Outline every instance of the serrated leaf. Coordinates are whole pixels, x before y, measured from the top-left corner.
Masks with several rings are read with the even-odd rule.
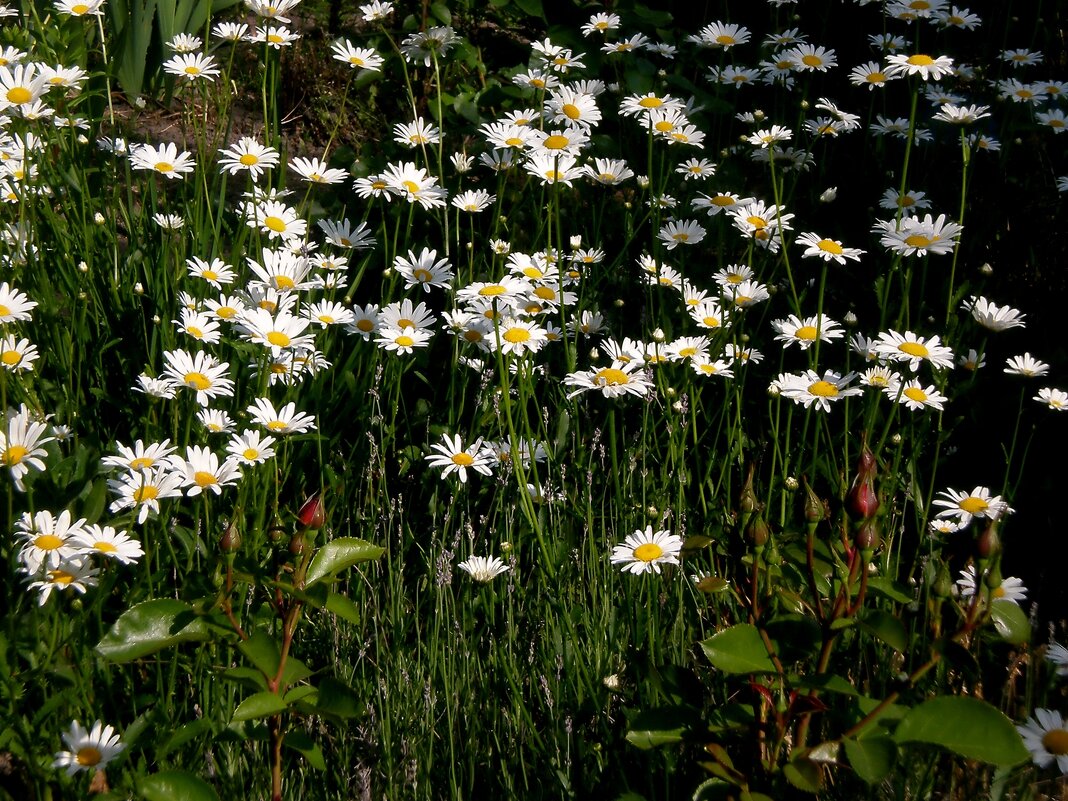
[[[700,643],[705,655],[716,668],[726,673],[767,673],[776,671],[763,641],[756,627],[750,624],[737,624]]]
[[[344,683],[337,679],[328,677],[319,682],[318,691],[318,697],[315,703],[316,709],[322,714],[339,719],[344,720],[361,716],[364,712],[364,706],[355,692]]]
[[[269,692],[260,692],[250,696],[240,703],[233,713],[232,722],[239,722],[266,717],[283,712],[287,708],[285,703],[277,694]]]
[[[999,635],[1006,641],[1014,645],[1022,645],[1029,641],[1031,634],[1031,624],[1026,615],[1016,602],[1005,599],[996,599],[991,604],[991,619]]]
[[[847,739],[842,742],[847,760],[857,775],[864,781],[870,784],[879,783],[891,772],[896,755],[896,748],[892,739],[883,735],[856,740]]]
[[[139,792],[146,801],[219,801],[219,796],[207,782],[185,771],[177,770],[167,770],[148,776],[139,783]]]
[[[277,675],[280,658],[280,649],[278,643],[268,634],[262,630],[257,630],[247,639],[239,643],[237,648],[255,668],[268,677],[272,679]]]
[[[309,586],[322,579],[332,577],[338,573],[356,564],[378,558],[384,553],[384,549],[357,538],[343,537],[332,540],[319,548],[312,560],[305,577],[305,586]]]
[[[908,645],[908,636],[904,624],[897,618],[888,612],[878,609],[870,609],[858,620],[859,626],[877,637],[895,650],[902,653],[906,652]]]
[[[816,793],[820,790],[822,776],[820,766],[816,763],[806,758],[798,758],[783,766],[783,774],[791,785],[800,790],[810,793]]]
[[[195,614],[189,605],[175,599],[157,599],[143,602],[132,607],[121,615],[96,646],[97,652],[110,661],[117,663],[128,662],[157,652],[165,648],[185,642],[202,642],[212,639],[212,633],[206,621]]]
[[[286,734],[283,740],[284,745],[301,753],[312,768],[322,771],[326,769],[324,756],[319,746],[303,731],[295,730]]]
[[[338,593],[330,593],[327,597],[325,605],[326,609],[342,619],[355,625],[361,624],[362,616],[359,607],[350,599],[345,595]]]
[[[895,743],[920,742],[939,746],[964,757],[996,765],[1012,766],[1028,760],[1029,753],[1013,724],[1004,714],[986,702],[966,696],[947,696],[930,699],[907,713],[894,732]]]
[[[174,751],[186,743],[212,730],[211,722],[205,718],[200,718],[178,728],[156,751],[156,757],[157,761]]]

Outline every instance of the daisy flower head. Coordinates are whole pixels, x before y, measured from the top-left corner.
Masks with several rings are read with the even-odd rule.
[[[1036,120],[1039,124],[1044,125],[1052,129],[1055,133],[1059,134],[1068,129],[1068,121],[1063,110],[1059,109],[1054,109],[1047,112],[1040,112],[1036,114]]]
[[[850,82],[855,86],[866,86],[870,91],[885,86],[887,82],[900,78],[900,75],[888,73],[878,62],[871,61],[851,69],[849,77]]]
[[[431,123],[427,123],[422,117],[418,118],[409,124],[399,123],[393,126],[394,141],[409,148],[413,148],[440,142],[441,137],[440,130]]]
[[[989,107],[984,105],[959,105],[951,102],[941,103],[941,110],[933,115],[932,119],[956,125],[969,125],[983,118],[989,117]]]
[[[383,325],[377,332],[375,342],[381,349],[401,355],[408,355],[414,352],[414,349],[426,347],[434,332],[417,329],[408,325],[402,328],[395,328]]]
[[[953,65],[953,59],[947,56],[937,56],[933,57],[925,54],[890,54],[886,58],[888,64],[887,73],[891,75],[918,75],[925,81],[931,80],[937,81],[951,72]]]
[[[638,530],[627,537],[622,544],[614,546],[610,559],[612,564],[621,565],[622,571],[637,574],[648,572],[660,574],[662,565],[667,564],[678,565],[683,542],[681,537],[666,530],[653,531],[651,524],[644,531]]]
[[[288,165],[304,182],[319,184],[337,184],[345,180],[349,174],[345,169],[328,167],[326,162],[317,158],[310,158],[296,157],[289,161]]]
[[[818,257],[826,261],[833,260],[840,264],[845,264],[847,258],[859,262],[860,256],[867,251],[855,248],[844,247],[841,242],[820,236],[814,233],[803,233],[798,236],[796,241],[806,248],[802,258],[813,257]]]
[[[1046,661],[1052,663],[1055,671],[1058,676],[1068,676],[1068,648],[1056,642],[1051,640],[1047,647],[1046,654]]]
[[[418,167],[412,162],[388,165],[386,171],[380,176],[389,191],[395,195],[403,198],[412,203],[418,202],[423,208],[430,208],[444,206],[446,190],[437,185],[437,178],[428,175],[424,169]]]
[[[227,445],[227,451],[231,459],[242,465],[253,465],[262,463],[275,456],[273,446],[276,441],[273,437],[264,435],[253,429],[247,429],[239,435],[235,435]]]
[[[109,506],[109,510],[114,514],[129,508],[137,510],[137,523],[143,525],[150,513],[159,514],[161,500],[169,498],[180,497],[183,478],[181,472],[173,471],[169,463],[148,470],[126,473],[117,478],[108,480],[108,488],[118,496]]]
[[[173,460],[176,471],[182,475],[182,483],[189,497],[193,497],[209,490],[219,496],[223,487],[235,484],[241,477],[241,472],[236,460],[227,459],[221,463],[217,454],[207,447],[193,446],[187,448],[185,460]]]
[[[659,237],[668,251],[672,250],[680,244],[689,245],[694,245],[702,241],[705,235],[705,229],[694,220],[673,220],[664,225],[660,230]]]
[[[1004,577],[998,587],[990,587],[990,599],[1010,601],[1017,604],[1021,601],[1026,600],[1028,591],[1021,579],[1014,577]],[[974,596],[979,586],[988,586],[989,571],[985,571],[982,577],[977,580],[977,572],[974,565],[970,565],[961,571],[959,579],[955,582],[962,598],[970,598]]]
[[[879,356],[893,361],[908,362],[910,371],[918,371],[921,361],[928,361],[936,368],[953,368],[953,354],[950,348],[941,345],[938,335],[925,338],[908,331],[902,334],[892,329],[887,332],[880,333],[878,339],[872,347]]]
[[[935,517],[957,519],[962,527],[968,525],[974,517],[995,520],[1014,511],[1000,496],[992,495],[987,487],[977,486],[970,492],[959,491],[951,488],[938,492],[932,504],[937,507],[942,507]]]
[[[291,46],[296,41],[301,38],[300,34],[292,31],[282,26],[270,26],[266,27],[257,27],[252,35],[250,36],[249,41],[256,43],[262,43],[273,49],[279,50],[283,47]]]
[[[367,222],[361,222],[354,227],[346,217],[340,220],[324,219],[318,221],[317,225],[323,232],[329,244],[339,248],[352,249],[366,249],[374,247],[375,239]]]
[[[621,23],[621,19],[618,14],[601,12],[593,14],[588,22],[583,25],[580,29],[583,35],[587,37],[595,33],[605,34],[609,31],[618,29]]]
[[[393,12],[393,3],[382,0],[373,0],[373,2],[359,6],[363,21],[368,22],[374,22],[383,20]]]
[[[88,731],[83,728],[78,721],[73,721],[69,730],[62,735],[62,739],[69,750],[56,753],[52,767],[64,769],[69,777],[82,770],[102,770],[126,748],[120,737],[110,725],[105,725],[98,719]]]
[[[510,570],[510,566],[506,565],[500,558],[495,556],[491,557],[472,556],[462,562],[458,563],[457,567],[465,572],[475,581],[481,583],[488,583],[498,576]]]
[[[243,40],[246,36],[248,32],[248,25],[244,23],[230,22],[221,22],[212,27],[211,34],[216,38],[231,42],[237,42]]]
[[[62,14],[74,17],[80,17],[88,15],[92,15],[99,16],[103,14],[102,8],[105,0],[56,0],[54,4],[57,11]]]
[[[1041,377],[1046,375],[1049,369],[1049,365],[1032,357],[1028,352],[1024,354],[1008,358],[1003,372],[1013,375],[1019,375],[1025,377]]]
[[[231,266],[220,259],[216,258],[209,263],[197,257],[191,257],[186,260],[187,269],[190,276],[202,279],[218,289],[233,282],[236,278],[236,274]]]
[[[1038,394],[1032,399],[1044,404],[1053,411],[1064,411],[1068,410],[1068,392],[1055,388],[1047,387],[1039,390]]]
[[[200,79],[211,81],[221,73],[213,57],[199,53],[179,53],[163,63],[163,68],[167,73],[190,82]]]
[[[554,125],[575,126],[588,131],[601,121],[601,112],[597,105],[595,96],[576,91],[572,88],[565,86],[551,90],[545,104],[545,118]]]
[[[198,36],[191,34],[182,32],[175,35],[165,43],[165,47],[177,53],[190,53],[200,50],[203,46],[203,42]]]
[[[259,144],[256,140],[250,137],[241,137],[237,143],[228,148],[219,150],[221,157],[219,163],[220,169],[232,175],[242,171],[247,171],[253,180],[257,179],[268,169],[278,166],[279,160],[279,152],[273,148]]]
[[[468,480],[467,470],[471,469],[483,475],[491,475],[493,465],[496,460],[492,450],[484,445],[481,436],[465,449],[459,435],[443,434],[441,443],[433,445],[430,454],[424,457],[431,467],[443,467],[442,479],[446,477],[455,471],[463,484]]]
[[[911,410],[918,410],[927,407],[932,407],[940,411],[944,409],[943,404],[947,401],[947,397],[939,393],[933,385],[924,387],[918,379],[912,379],[902,384],[892,384],[884,388],[884,394],[902,404]]]
[[[627,363],[614,362],[609,367],[566,374],[563,382],[565,386],[576,387],[568,396],[569,398],[591,390],[599,390],[604,397],[615,398],[626,394],[640,396],[647,395],[653,385],[651,379],[645,374],[643,363],[636,361]]]
[[[836,54],[834,50],[810,44],[800,44],[786,51],[785,57],[794,62],[796,71],[817,71],[824,72],[837,66]]]
[[[582,172],[595,182],[607,186],[616,185],[635,176],[624,160],[595,158],[593,165],[586,164],[581,168]]]
[[[348,39],[342,39],[334,42],[331,46],[334,59],[346,64],[352,69],[356,69],[362,71],[380,71],[385,59],[372,48],[356,48]]]
[[[46,468],[42,457],[48,455],[43,445],[54,439],[46,435],[47,425],[32,418],[30,410],[22,404],[14,413],[9,410],[4,428],[0,429],[0,467],[8,467],[16,487],[20,492],[25,491],[23,480],[31,468],[43,472]]]
[[[947,222],[944,214],[935,218],[930,214],[926,214],[922,219],[918,217],[904,217],[897,221],[877,221],[874,230],[881,233],[880,243],[890,251],[909,256],[924,256],[929,253],[938,254],[945,254],[953,251],[963,227],[957,223]]]
[[[788,318],[771,322],[773,329],[777,332],[775,339],[785,342],[784,348],[796,343],[801,350],[806,350],[817,340],[827,342],[844,337],[845,332],[838,323],[825,315],[820,315],[803,319],[791,314]]]
[[[478,213],[485,210],[496,200],[496,196],[491,194],[485,190],[480,189],[478,190],[468,190],[454,196],[450,204],[462,211],[472,213]]]
[[[792,130],[780,125],[774,125],[769,129],[762,129],[747,137],[747,141],[754,146],[765,149],[780,141],[788,141],[792,138],[793,134]]]
[[[16,373],[34,369],[34,362],[39,358],[38,348],[26,338],[19,338],[14,334],[8,334],[0,340],[0,368]]]
[[[408,251],[407,258],[400,256],[395,257],[394,264],[394,270],[404,278],[406,290],[416,286],[421,286],[424,292],[430,292],[432,287],[449,288],[454,277],[451,266],[447,258],[438,259],[436,250],[424,247],[418,257],[412,250]]]
[[[703,376],[715,376],[723,378],[733,378],[734,374],[731,362],[723,359],[712,360],[708,358],[693,357],[690,361],[691,369],[697,374]]]
[[[93,523],[72,535],[72,541],[85,555],[98,554],[125,564],[135,564],[144,554],[140,541],[129,536],[125,530],[118,530],[111,526],[103,526]]]
[[[746,309],[768,300],[770,296],[767,286],[754,280],[746,280],[736,285],[732,284],[723,288],[722,293],[725,299],[729,299],[734,309]]]
[[[894,211],[900,210],[906,214],[910,213],[914,210],[929,208],[931,204],[926,198],[926,193],[921,191],[908,190],[903,193],[896,189],[890,188],[885,191],[879,202],[880,207]]]
[[[1010,49],[1002,52],[1001,57],[1004,61],[1015,67],[1031,65],[1041,63],[1044,58],[1043,54],[1038,51],[1031,51],[1024,49]]]
[[[176,143],[166,143],[156,147],[145,144],[136,146],[130,153],[130,161],[133,169],[140,170],[154,171],[170,179],[183,179],[184,175],[193,172],[196,165],[190,153],[186,151],[179,152]]]
[[[17,110],[34,104],[51,88],[47,81],[47,76],[40,72],[38,63],[32,61],[25,64],[13,64],[9,66],[0,66],[0,112],[13,108]]]
[[[73,537],[82,531],[86,522],[84,518],[74,521],[68,509],[56,516],[46,509],[31,515],[24,512],[15,525],[17,539],[22,543],[18,556],[25,572],[31,575],[37,575],[42,569],[53,569],[59,567],[61,563],[79,554],[80,550]]]
[[[1026,723],[1015,726],[1031,754],[1034,764],[1041,768],[1047,768],[1055,762],[1062,775],[1068,775],[1068,723],[1060,713],[1051,709],[1035,708],[1031,718]]]
[[[341,303],[324,299],[305,306],[302,310],[302,315],[311,322],[318,325],[322,329],[335,325],[345,326],[354,322],[355,316],[353,312]]]
[[[197,412],[197,419],[206,431],[212,434],[225,433],[229,433],[233,428],[233,420],[226,411],[222,410],[205,408]]]
[[[402,41],[400,49],[406,61],[412,64],[422,62],[424,67],[430,67],[435,60],[444,57],[453,46],[460,41],[453,28],[449,26],[437,26],[421,32],[411,34]]]
[[[971,312],[973,318],[983,327],[994,332],[999,332],[1015,327],[1025,327],[1024,319],[1026,315],[1009,306],[999,306],[983,297],[972,296],[961,305],[964,310]]]
[[[807,370],[800,374],[780,374],[775,382],[781,395],[808,408],[814,405],[821,411],[829,412],[831,403],[846,397],[862,394],[862,388],[848,386],[857,374],[851,372],[843,375],[831,370],[826,370],[822,377],[813,370]]]
[[[213,397],[232,397],[234,382],[227,377],[230,365],[225,362],[220,362],[208,353],[202,352],[190,353],[181,349],[173,351],[166,351],[164,355],[165,363],[164,376],[178,385],[193,390],[198,403],[202,406],[207,406]]]
[[[492,350],[499,350],[506,354],[521,356],[530,353],[536,353],[548,341],[546,330],[533,322],[515,317],[506,317],[499,321],[492,336],[489,340]]]
[[[307,233],[307,222],[299,216],[296,210],[279,201],[266,200],[252,205],[252,214],[247,221],[248,227],[257,228],[271,240],[281,238],[284,242],[305,237]]]
[[[608,54],[619,53],[627,53],[637,50],[646,49],[650,41],[648,37],[643,34],[638,33],[629,37],[608,42],[601,46],[601,51]]]
[[[274,435],[299,434],[316,429],[314,417],[297,411],[295,403],[291,402],[276,410],[274,404],[267,398],[257,398],[246,410],[256,423]]]

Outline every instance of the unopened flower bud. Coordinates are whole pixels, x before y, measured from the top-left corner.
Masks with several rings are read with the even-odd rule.
[[[279,542],[286,532],[280,520],[276,514],[272,519],[268,527],[267,532],[268,536],[272,542]]]
[[[805,496],[804,513],[806,521],[810,524],[817,524],[828,516],[828,510],[822,499],[816,494],[807,481],[807,477],[802,477],[805,490]]]
[[[754,547],[759,548],[764,548],[770,537],[770,528],[759,512],[752,516],[745,530],[745,534]]]
[[[873,519],[869,519],[862,523],[856,533],[853,544],[863,552],[870,552],[876,550],[879,546],[881,542],[881,538],[877,522]]]
[[[664,342],[666,338],[665,332],[660,328],[656,328],[653,332],[652,337],[654,341],[659,342]]]
[[[78,269],[83,273],[87,273],[89,270],[89,266],[84,260],[79,262]]]
[[[819,197],[820,202],[827,203],[833,202],[837,196],[837,187],[828,187]]]
[[[674,387],[669,386],[665,389],[665,393],[668,398],[675,398],[677,393]]]
[[[792,491],[796,491],[800,485],[798,479],[792,476],[788,476],[784,481],[784,484],[787,490]]]
[[[657,507],[653,505],[649,505],[646,510],[646,515],[651,519],[655,519],[659,517],[660,513]]]
[[[304,532],[295,532],[289,540],[288,547],[289,553],[294,556],[298,556],[303,553],[305,547]]]
[[[569,240],[570,247],[573,249],[577,249],[581,248],[582,244],[582,235],[572,235]]]
[[[944,562],[940,567],[931,588],[932,592],[936,597],[943,598],[948,598],[952,594],[953,584],[948,566]]]
[[[984,263],[980,268],[980,272],[985,276],[988,276],[992,275],[994,271],[992,266],[988,263]]]
[[[745,483],[740,494],[739,501],[739,509],[742,514],[747,515],[751,514],[758,509],[758,501],[753,488],[753,481],[755,468],[750,466]]]
[[[133,288],[134,293],[138,295],[143,295],[145,290],[142,283],[136,282]]]
[[[242,543],[242,539],[236,525],[231,521],[224,529],[219,541],[220,549],[225,553],[231,553],[239,549]]]
[[[94,220],[95,224],[99,225],[103,225],[105,222],[105,218],[103,214],[97,211],[94,215]]]
[[[997,532],[997,523],[994,521],[990,521],[979,536],[975,544],[975,554],[977,558],[985,560],[990,559],[1000,553],[1001,547],[1000,538]]]
[[[298,513],[298,519],[302,528],[316,530],[321,529],[325,521],[325,511],[320,494],[316,493],[304,502]]]

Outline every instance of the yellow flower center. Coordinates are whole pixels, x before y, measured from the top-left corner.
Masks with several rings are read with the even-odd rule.
[[[134,490],[132,497],[136,503],[142,503],[154,500],[159,496],[159,489],[156,485],[147,484]]]
[[[465,467],[471,466],[474,462],[474,457],[464,451],[456,454],[451,457],[451,461],[458,466]]]
[[[711,204],[720,207],[725,207],[734,205],[734,200],[732,197],[725,195],[718,195],[710,199]]]
[[[114,553],[119,551],[113,543],[106,541],[99,541],[94,543],[92,547],[99,552],[104,553]]]
[[[625,372],[616,368],[604,368],[597,372],[593,378],[593,384],[600,386],[614,386],[629,384],[629,377]]]
[[[65,540],[62,538],[53,534],[44,534],[34,538],[34,546],[40,550],[45,551],[50,551],[58,549],[64,545]]]
[[[192,388],[197,391],[204,391],[211,387],[211,382],[209,378],[202,373],[196,372],[188,372],[183,377],[183,383],[187,386]]]
[[[818,248],[823,251],[835,255],[841,255],[844,251],[841,245],[832,240],[826,239],[821,239],[817,244]]]
[[[22,353],[16,350],[7,350],[0,353],[0,362],[9,367],[13,367],[19,364],[23,357]]]
[[[699,364],[699,369],[706,374],[713,374],[717,372],[717,369],[714,364],[710,363],[705,363],[700,365]]]
[[[290,346],[291,338],[285,333],[278,331],[272,331],[267,334],[266,339],[271,345],[282,348]]]
[[[544,172],[544,177],[549,181],[555,181],[563,179],[563,174],[558,171],[550,169]]]
[[[364,318],[366,319],[361,319],[356,322],[356,328],[362,332],[368,333],[374,330],[374,321]]]
[[[565,116],[572,120],[578,120],[581,116],[581,111],[578,106],[566,102],[561,109]]]
[[[750,216],[745,220],[756,229],[759,230],[765,228],[768,224],[766,220],[761,217],[757,216]]]
[[[797,329],[795,333],[796,338],[800,340],[815,340],[817,336],[817,330],[815,326],[807,325]]]
[[[960,509],[969,514],[976,515],[987,510],[989,506],[988,502],[981,498],[976,496],[970,496],[958,502]]]
[[[396,344],[402,347],[411,347],[415,341],[412,337],[402,334],[395,339]]]
[[[735,38],[725,34],[721,34],[723,35],[718,36],[715,41],[719,44],[724,46],[736,44]]]
[[[277,233],[285,232],[286,228],[285,220],[276,216],[267,216],[264,220],[264,225],[271,230]]]
[[[682,348],[678,352],[679,356],[686,358],[691,357],[697,353],[697,348],[691,346]]]
[[[464,340],[471,343],[476,343],[483,340],[483,335],[478,329],[466,329],[463,334]]]
[[[78,750],[76,757],[76,761],[80,766],[89,767],[97,765],[102,760],[102,754],[97,748],[90,746],[85,746]]]
[[[508,342],[515,344],[525,342],[531,339],[531,334],[527,329],[520,327],[509,328],[503,335],[502,338]]]
[[[218,280],[218,273],[209,269],[202,271],[201,276],[205,279],[209,281],[214,281]]]
[[[406,180],[402,184],[406,190],[410,193],[415,194],[420,191],[420,186],[414,182],[410,180]]]
[[[294,289],[296,285],[295,281],[291,277],[284,275],[279,275],[274,277],[275,289],[282,291],[286,291]]]
[[[1058,756],[1068,754],[1068,730],[1062,729],[1054,729],[1045,733],[1041,741],[1043,747],[1051,754]]]
[[[157,171],[165,174],[173,171],[175,169],[171,163],[163,161],[159,161],[154,165],[154,169]]]
[[[259,163],[259,159],[255,154],[247,153],[242,155],[239,159],[239,163],[244,166],[251,166],[255,165]]]
[[[216,477],[213,473],[205,471],[196,471],[193,476],[195,484],[200,487],[203,488],[219,483]]]
[[[570,144],[570,140],[565,136],[557,134],[548,136],[544,141],[543,146],[547,149],[552,149],[557,150],[566,148]]]
[[[284,42],[283,37],[277,34],[269,34],[266,38],[267,42],[273,44],[278,44]]]
[[[242,453],[243,458],[247,460],[252,461],[256,460],[259,456],[260,452],[256,449],[250,447],[245,449]]]
[[[1029,99],[1033,97],[1033,93],[1029,89],[1025,88],[1021,88],[1015,92],[1016,96],[1025,99]]]
[[[364,66],[364,60],[356,56],[351,56],[349,59],[349,63],[355,66]]]
[[[27,103],[32,99],[32,93],[24,87],[12,87],[6,94],[7,99],[10,103],[19,105]]]
[[[598,177],[600,181],[608,183],[612,182],[616,180],[615,174],[607,172],[601,172]]]
[[[216,309],[215,314],[222,319],[231,319],[236,316],[237,312],[235,308],[227,306],[222,306]]]
[[[866,77],[867,82],[872,83],[886,83],[886,77],[885,73],[878,71],[870,72]]]
[[[908,387],[903,392],[904,395],[911,400],[921,403],[925,403],[929,397],[927,395],[923,390],[916,387]]]
[[[4,450],[0,455],[0,463],[7,466],[18,464],[29,454],[29,450],[23,446],[17,445],[13,445]]]
[[[321,314],[316,318],[323,323],[329,325],[333,324],[337,321],[335,319],[332,315],[326,314]]]
[[[660,546],[654,543],[644,543],[633,550],[633,556],[637,559],[643,562],[652,562],[663,556],[664,552]]]
[[[923,67],[927,67],[932,65],[935,63],[934,59],[927,55],[921,54],[915,54],[908,58],[907,63],[912,66]]]
[[[283,432],[287,430],[288,426],[284,421],[276,420],[275,421],[271,421],[266,424],[267,429],[273,432]]]
[[[702,319],[703,325],[709,328],[716,328],[720,326],[720,322],[718,318],[713,316],[707,316]]]
[[[70,11],[72,15],[82,15],[86,14],[89,10],[89,6],[86,4],[76,4],[70,7]]]
[[[187,326],[187,333],[197,339],[203,339],[204,334],[202,330],[195,326]]]
[[[922,358],[929,356],[929,350],[922,344],[915,342],[903,342],[898,346],[898,350],[911,356]]]
[[[129,463],[129,468],[134,471],[139,471],[145,469],[151,468],[155,462],[155,460],[148,457],[143,456],[132,459]]]
[[[524,146],[524,140],[518,137],[510,137],[503,142],[510,147],[519,148]]]
[[[810,385],[808,388],[809,393],[818,397],[826,397],[831,398],[836,397],[839,393],[837,386],[829,381],[821,380]]]
[[[807,66],[815,68],[821,66],[823,62],[818,56],[809,54],[802,57],[801,62]]]
[[[644,108],[657,108],[663,105],[663,101],[656,97],[645,97],[638,101],[638,105]]]
[[[675,126],[671,121],[665,120],[660,120],[653,125],[654,129],[659,132],[664,133],[672,131]]]
[[[498,284],[494,284],[492,285],[488,285],[482,288],[477,293],[482,296],[498,296],[507,293],[507,288]]]
[[[201,70],[194,65],[189,65],[184,68],[184,73],[191,75],[196,75],[200,74]]]
[[[0,318],[7,317],[12,313],[9,307],[8,307],[0,303]]]
[[[550,301],[555,301],[557,297],[556,293],[551,287],[541,286],[534,290],[533,294],[540,299]]]

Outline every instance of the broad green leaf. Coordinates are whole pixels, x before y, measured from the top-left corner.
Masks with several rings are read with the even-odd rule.
[[[996,599],[991,604],[991,617],[998,634],[1005,640],[1014,645],[1021,645],[1029,641],[1031,634],[1031,624],[1026,615],[1016,602],[1005,599]]]
[[[359,607],[346,596],[340,593],[330,593],[327,598],[325,605],[328,610],[344,620],[355,625],[361,624],[362,616]]]
[[[641,711],[631,720],[625,739],[636,747],[645,750],[668,744],[682,741],[686,732],[691,730],[698,721],[694,710],[678,706],[655,708]]]
[[[750,624],[737,624],[700,643],[702,649],[709,660],[716,668],[726,673],[760,673],[775,672],[775,667],[771,660],[764,643],[756,627]]]
[[[319,682],[318,691],[318,697],[315,703],[315,707],[321,714],[343,720],[361,716],[364,712],[364,706],[355,692],[344,683],[337,679],[328,677]]]
[[[280,713],[286,710],[286,704],[277,694],[269,692],[260,692],[250,696],[240,703],[234,712],[232,722],[238,722],[265,717]]]
[[[889,736],[881,735],[856,740],[848,739],[843,741],[844,750],[849,764],[860,778],[871,785],[880,782],[891,772],[896,754],[896,747]]]
[[[880,576],[868,578],[868,588],[875,591],[884,596],[901,603],[911,603],[914,599],[914,594],[907,585],[893,581],[886,577]]]
[[[1029,753],[1012,723],[1004,714],[986,702],[966,696],[948,696],[934,698],[909,711],[897,727],[894,737],[896,743],[920,742],[940,746],[964,757],[996,765],[1015,765],[1029,758]]]
[[[183,642],[206,641],[212,639],[212,633],[206,621],[194,613],[189,605],[175,599],[157,599],[143,602],[132,607],[121,615],[97,645],[96,650],[105,658],[116,663],[128,662]]]
[[[316,696],[318,692],[317,688],[311,685],[299,685],[285,693],[283,700],[289,706],[293,705],[311,696]]]
[[[212,730],[212,723],[206,718],[200,718],[178,728],[156,751],[156,759],[159,760],[188,742]]]
[[[305,579],[305,586],[309,586],[322,579],[332,577],[338,573],[358,563],[377,559],[384,553],[384,549],[357,538],[343,537],[332,540],[321,547],[311,561]]]
[[[140,795],[147,801],[219,801],[219,796],[210,784],[190,773],[179,770],[167,770],[148,776],[140,782],[139,789]]]
[[[257,630],[246,640],[239,643],[237,648],[253,666],[266,676],[272,679],[277,675],[280,658],[280,649],[274,638],[262,630]]]
[[[545,17],[542,0],[515,0],[515,4],[527,15],[544,19]]]
[[[820,766],[811,760],[800,756],[783,767],[783,774],[791,785],[800,790],[810,793],[816,793],[820,790],[822,776]]]
[[[299,730],[295,730],[286,734],[283,740],[284,745],[301,753],[313,768],[321,771],[326,769],[324,756],[318,744],[314,742],[308,734]]]
[[[908,645],[908,636],[904,624],[897,618],[888,612],[878,609],[870,609],[858,621],[861,627],[874,635],[897,651],[903,653],[907,651]]]
[[[446,4],[441,2],[435,2],[430,5],[430,12],[436,19],[444,25],[451,25],[452,21],[452,16]]]
[[[821,674],[813,676],[790,675],[788,684],[793,688],[814,689],[853,696],[859,695],[855,686],[840,676],[832,674]]]

